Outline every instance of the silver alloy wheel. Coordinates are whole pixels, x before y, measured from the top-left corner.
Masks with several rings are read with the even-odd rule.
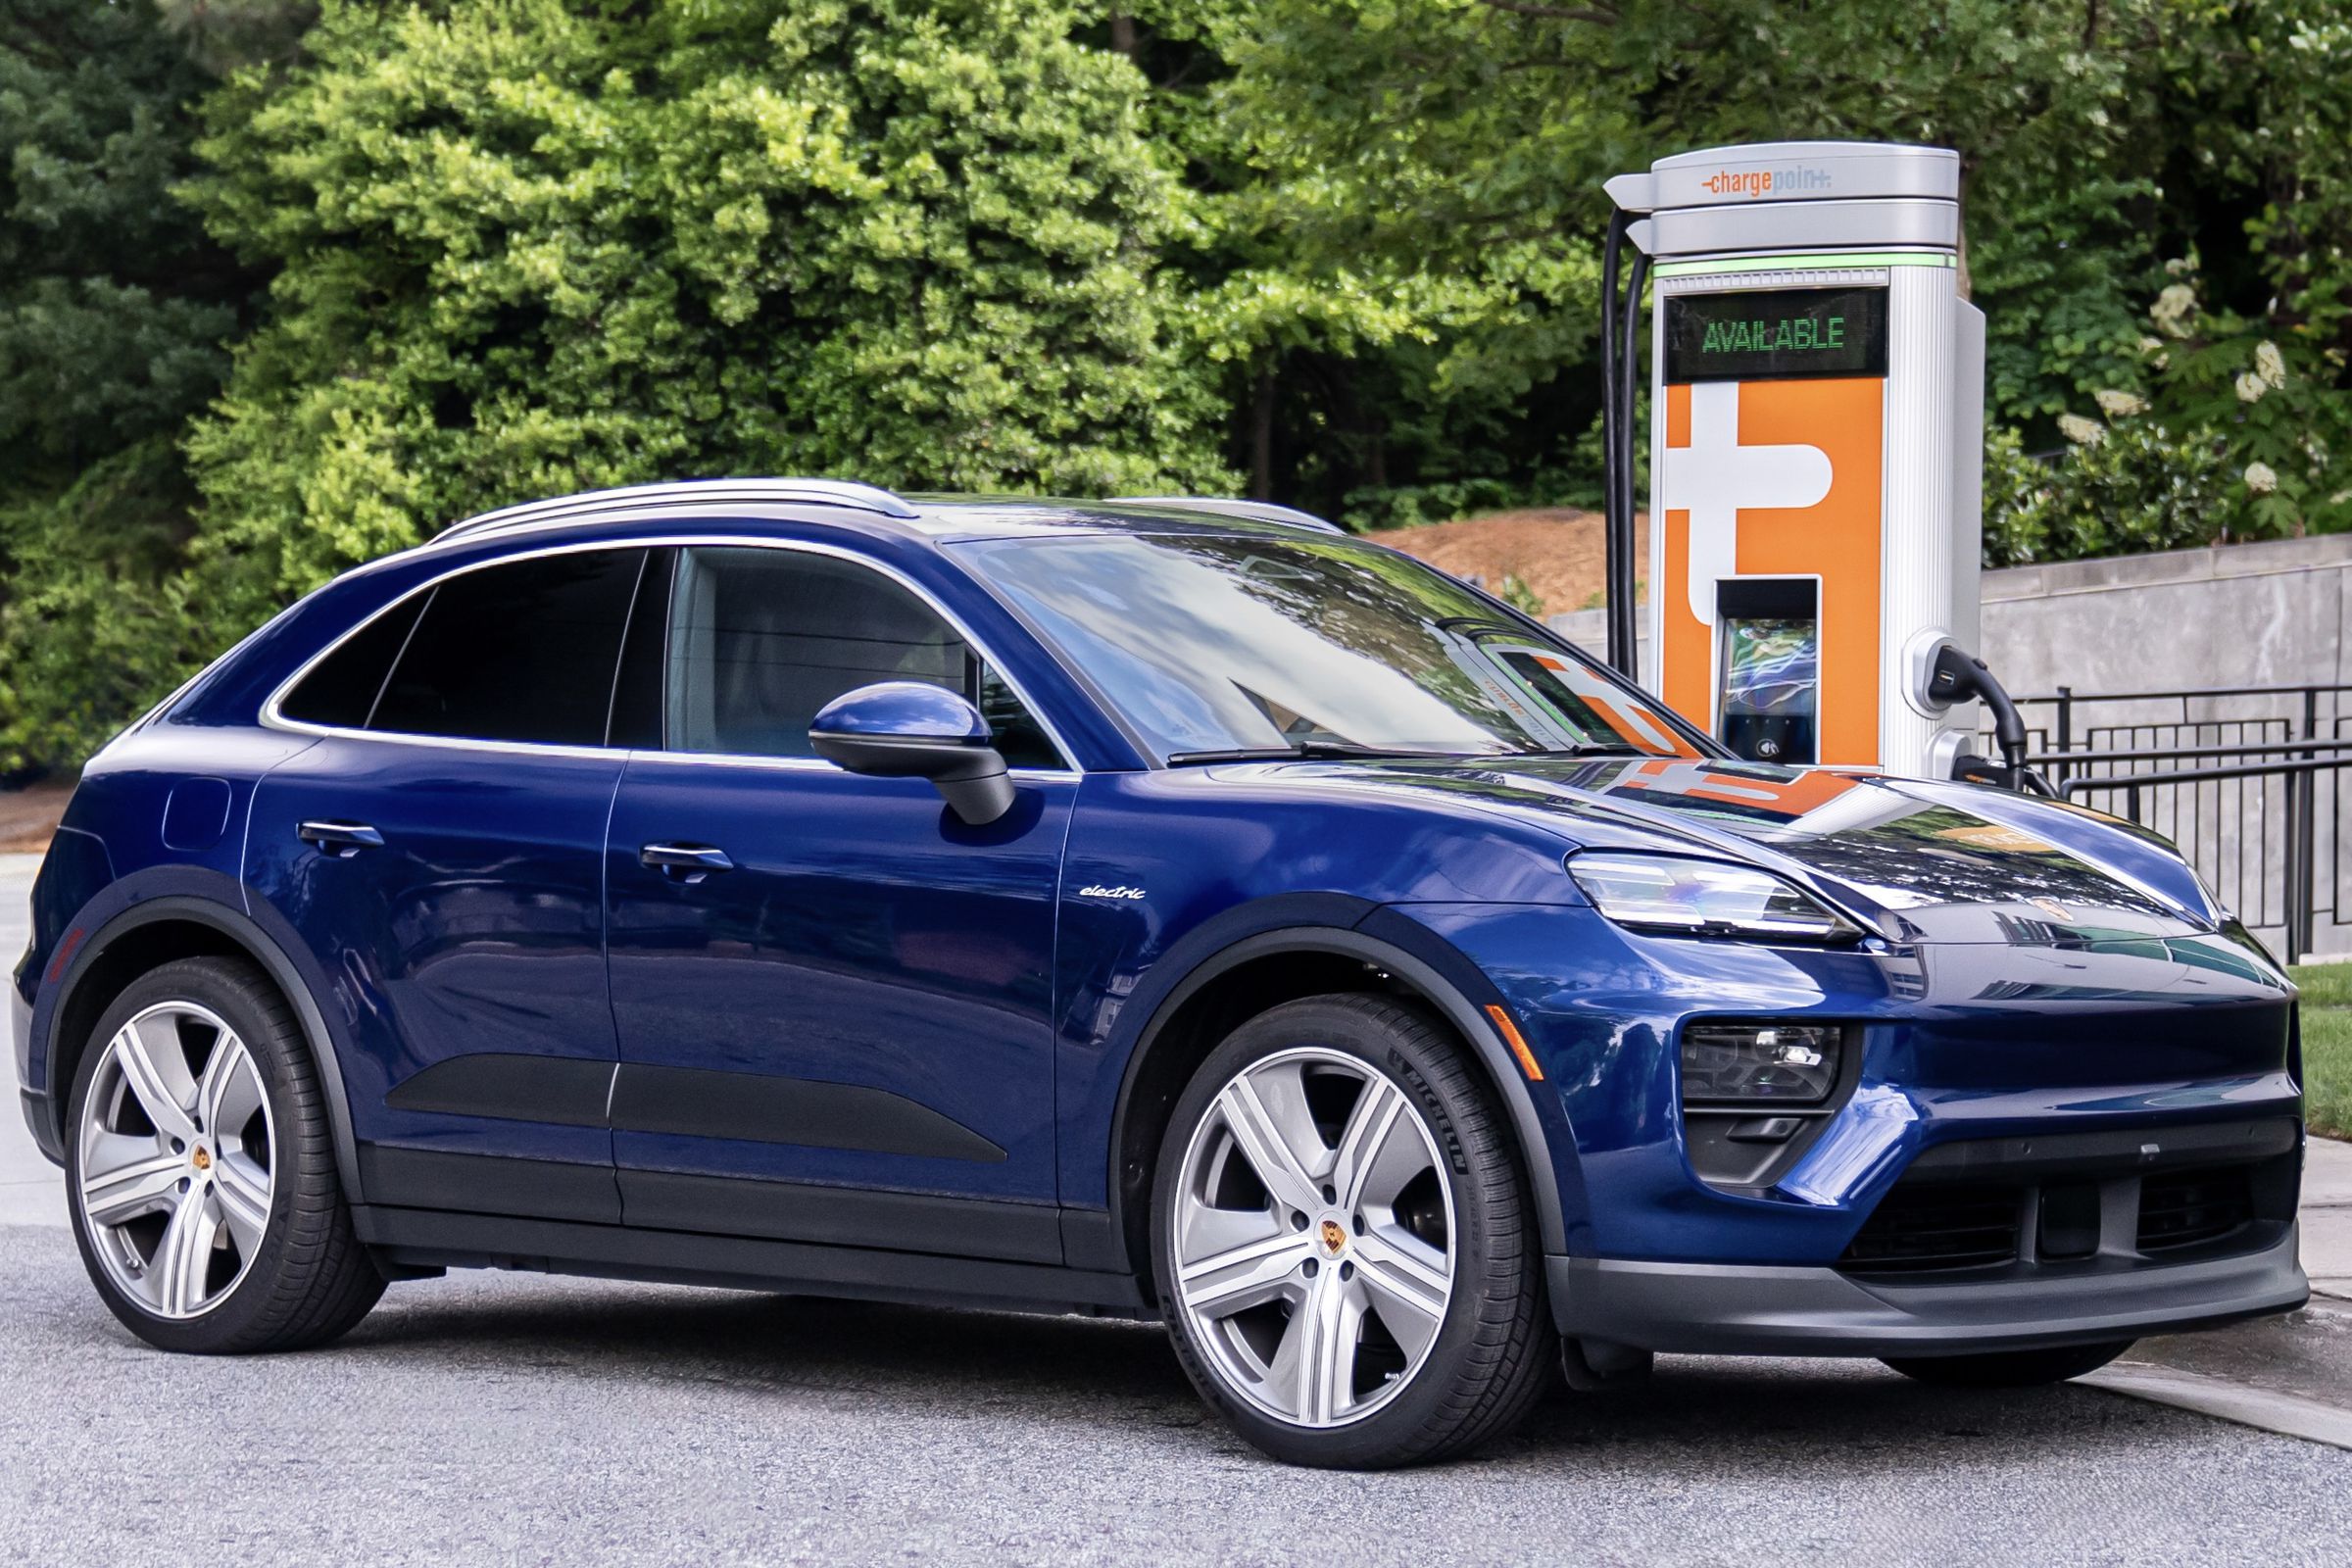
[[[1175,1291],[1193,1338],[1226,1386],[1270,1416],[1302,1427],[1331,1428],[1365,1418],[1397,1395],[1418,1371],[1446,1319],[1455,1267],[1453,1204],[1431,1129],[1400,1088],[1355,1056],[1309,1046],[1285,1051],[1249,1066],[1225,1085],[1192,1133],[1182,1161],[1171,1241]]]
[[[150,1313],[172,1320],[197,1317],[224,1300],[250,1266],[268,1231],[273,1189],[273,1121],[259,1068],[241,1038],[217,1014],[191,1002],[171,1001],[148,1007],[127,1021],[108,1045],[91,1082],[78,1131],[78,1186],[74,1198],[94,1250],[117,1287]]]

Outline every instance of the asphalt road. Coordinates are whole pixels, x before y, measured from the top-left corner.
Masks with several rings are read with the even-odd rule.
[[[1451,1562],[2323,1562],[2352,1537],[2352,1454],[2078,1387],[2013,1396],[1926,1391],[1868,1364],[1667,1359],[1647,1392],[1551,1404],[1524,1435],[1472,1463],[1380,1477],[1303,1472],[1261,1461],[1202,1413],[1155,1330],[1134,1325],[889,1308],[693,1290],[474,1274],[402,1286],[341,1347],[296,1356],[220,1360],[166,1356],[141,1348],[97,1305],[64,1229],[0,1229],[0,1272],[12,1302],[0,1357],[0,1560],[35,1563],[614,1561]]]
[[[2338,1563],[2352,1529],[2352,1453],[2080,1386],[2002,1396],[1931,1392],[1870,1364],[1666,1358],[1646,1391],[1551,1403],[1522,1435],[1470,1463],[1380,1477],[1301,1472],[1263,1461],[1203,1413],[1156,1330],[1130,1324],[927,1311],[696,1290],[479,1273],[401,1285],[343,1345],[304,1355],[220,1360],[167,1356],[141,1347],[100,1307],[62,1225],[62,1197],[8,1107],[0,1158],[0,1562],[37,1564],[223,1562],[901,1562],[932,1559],[1067,1563],[1719,1562]],[[21,880],[0,863],[0,953],[14,956]],[[2280,1354],[2271,1341],[2246,1340],[2239,1361]],[[2308,1332],[2278,1342],[2311,1355]]]

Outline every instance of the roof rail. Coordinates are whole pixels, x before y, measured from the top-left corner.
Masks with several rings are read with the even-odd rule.
[[[434,537],[433,544],[559,519],[572,514],[608,506],[702,501],[724,502],[805,503],[846,508],[903,520],[917,518],[921,514],[899,495],[879,487],[855,482],[807,478],[693,480],[636,485],[564,496],[504,508],[457,522]]]
[[[1222,498],[1171,496],[1124,496],[1110,499],[1123,504],[1145,505],[1229,516],[1238,518],[1304,527],[1325,533],[1345,534],[1348,530],[1333,522],[1298,510],[1263,501]]]

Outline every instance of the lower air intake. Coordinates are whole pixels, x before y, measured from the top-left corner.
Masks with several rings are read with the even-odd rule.
[[[2143,1253],[2192,1247],[2227,1237],[2255,1218],[2249,1167],[2239,1166],[2176,1172],[2147,1178],[2142,1185],[2137,1229],[2137,1247]]]
[[[1841,1267],[1864,1273],[1910,1273],[2001,1265],[2017,1259],[2025,1195],[2023,1187],[1953,1183],[1898,1187],[1878,1206],[1838,1262]]]

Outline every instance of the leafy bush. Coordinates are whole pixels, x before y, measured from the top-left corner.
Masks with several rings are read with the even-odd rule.
[[[1990,431],[1985,449],[1984,560],[1996,566],[2190,547],[2224,538],[2241,504],[2232,496],[2229,463],[2209,433],[2178,434],[2153,418],[2141,416],[2107,424],[2070,420],[2081,437],[2051,459],[2028,457],[2015,430]]]
[[[188,445],[208,506],[199,550],[218,601],[247,614],[476,509],[548,494],[659,478],[760,472],[840,474],[902,487],[1099,493],[1230,486],[1215,429],[1217,372],[1179,338],[1174,282],[1158,259],[1187,212],[1171,164],[1141,132],[1142,78],[1127,61],[1074,40],[1076,13],[1064,0],[834,0],[792,7],[739,0],[615,8],[597,0],[493,0],[425,8],[329,0],[308,41],[310,63],[282,83],[252,74],[211,104],[210,175],[192,188],[217,232],[278,270],[269,318],[239,348],[227,393]]]

